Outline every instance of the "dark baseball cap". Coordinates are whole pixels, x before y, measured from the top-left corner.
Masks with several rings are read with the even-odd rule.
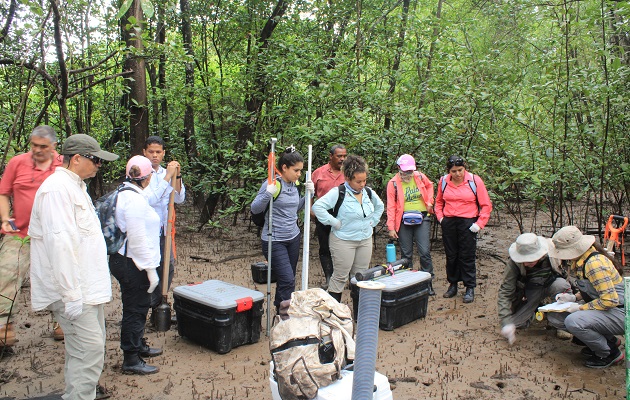
[[[118,160],[119,156],[101,149],[99,143],[91,136],[84,134],[74,134],[66,139],[63,144],[61,154],[64,155],[73,155],[77,154],[82,155],[92,155],[106,161],[113,161]]]

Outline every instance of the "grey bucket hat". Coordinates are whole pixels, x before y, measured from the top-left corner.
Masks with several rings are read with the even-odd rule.
[[[578,258],[588,250],[595,243],[595,237],[592,235],[583,235],[581,231],[575,226],[567,226],[562,228],[552,236],[553,246],[549,251],[549,255],[552,257],[564,260],[570,260]]]
[[[61,154],[64,155],[91,155],[99,158],[105,161],[113,161],[118,160],[119,156],[101,149],[99,143],[91,136],[84,134],[74,134],[66,139],[63,144]]]
[[[518,236],[515,242],[510,246],[508,251],[511,259],[515,262],[519,263],[528,262],[533,262],[538,260],[545,256],[548,253],[549,249],[546,238],[538,236],[533,233],[525,233]]]

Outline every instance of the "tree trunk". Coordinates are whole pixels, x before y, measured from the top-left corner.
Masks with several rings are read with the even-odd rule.
[[[253,133],[257,124],[259,112],[264,102],[264,95],[266,87],[263,63],[260,59],[264,49],[268,48],[268,41],[279,21],[286,11],[289,5],[288,1],[278,0],[278,1],[272,13],[269,17],[258,38],[258,57],[252,62],[256,64],[252,69],[248,65],[248,70],[254,72],[254,83],[245,102],[246,110],[249,117],[238,130],[236,148],[239,149],[243,148],[248,140],[252,139]]]
[[[147,101],[146,70],[144,58],[140,56],[129,54],[124,63],[124,71],[132,71],[130,78],[126,81],[129,89],[128,102],[128,106],[130,114],[129,119],[130,126],[129,127],[131,147],[132,154],[141,154],[145,141],[148,136],[149,120]],[[140,0],[134,0],[131,6],[121,22],[123,28],[122,33],[123,38],[129,47],[135,47],[135,54],[141,54],[143,50],[142,35],[142,30],[144,26],[144,17],[141,6]],[[136,23],[131,25],[127,22],[130,17],[135,18]]]
[[[393,94],[394,94],[397,81],[396,76],[399,70],[402,50],[404,45],[410,0],[404,0],[403,2],[402,15],[395,55],[390,74],[388,94],[390,98],[390,106],[393,102]],[[386,112],[384,123],[384,130],[389,130],[391,125],[391,110]]]
[[[190,18],[190,6],[188,0],[180,0],[180,6],[182,17],[182,23],[181,27],[184,47],[190,59],[185,64],[186,105],[184,119],[184,130],[183,134],[186,153],[191,160],[197,157],[197,149],[195,137],[194,116],[194,111],[193,107],[194,101],[194,54],[192,40],[192,32]]]

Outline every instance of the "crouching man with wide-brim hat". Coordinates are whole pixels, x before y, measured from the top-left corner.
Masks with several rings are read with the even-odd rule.
[[[558,313],[548,313],[548,320],[554,326],[572,333],[576,342],[585,345],[581,352],[586,358],[584,365],[590,368],[605,368],[624,359],[624,354],[619,350],[620,340],[615,335],[624,335],[624,289],[623,280],[613,262],[604,249],[596,243],[593,235],[584,235],[576,226],[567,226],[559,230],[552,238],[554,246],[549,252],[550,256],[571,261],[570,270],[577,276],[576,284],[578,291],[575,295],[569,293],[557,295],[556,300],[560,302],[574,302],[568,307],[568,312]]]
[[[501,333],[512,345],[516,339],[516,329],[527,328],[533,320],[536,311],[543,300],[548,297],[554,298],[559,293],[570,291],[570,285],[559,269],[560,260],[553,259],[548,256],[550,240],[532,233],[525,233],[517,237],[516,241],[509,248],[510,257],[505,268],[504,277],[498,293],[498,313],[502,328]]]

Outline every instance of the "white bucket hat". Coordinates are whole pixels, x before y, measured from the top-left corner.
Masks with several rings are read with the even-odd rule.
[[[549,251],[549,247],[547,241],[544,237],[538,236],[533,233],[525,233],[518,236],[516,240],[509,248],[508,252],[512,261],[519,263],[537,261],[546,255]]]
[[[575,226],[567,226],[562,228],[552,236],[553,246],[549,251],[549,255],[552,257],[564,260],[570,260],[578,258],[588,250],[592,246],[595,241],[595,237],[592,235],[583,235],[581,231]]]

